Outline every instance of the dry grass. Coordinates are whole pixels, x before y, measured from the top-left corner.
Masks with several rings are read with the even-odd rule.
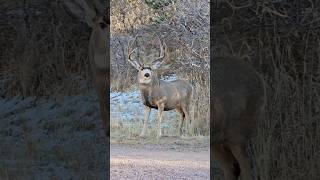
[[[127,45],[130,39],[138,35],[137,44],[140,51],[139,57],[146,65],[152,61],[152,57],[156,57],[159,52],[159,43],[157,37],[158,36],[166,43],[167,47],[165,63],[171,67],[158,71],[159,76],[168,75],[176,75],[177,77],[185,79],[192,83],[194,90],[193,99],[191,105],[191,117],[194,123],[194,128],[191,130],[193,135],[209,135],[209,79],[209,11],[207,1],[187,1],[183,2],[157,1],[155,5],[149,5],[140,1],[112,1],[111,12],[111,19],[113,23],[111,25],[111,63],[112,67],[111,80],[111,89],[115,91],[127,91],[138,84],[136,78],[137,74],[136,70],[127,63]],[[146,9],[146,11],[135,11],[136,7]],[[162,6],[159,9],[155,6]]]
[[[247,58],[263,76],[266,82],[267,90],[267,103],[265,120],[259,123],[258,135],[253,141],[250,151],[253,161],[256,178],[263,179],[316,179],[320,178],[319,134],[320,126],[318,122],[319,116],[320,81],[319,77],[319,31],[318,31],[320,11],[318,2],[282,1],[271,1],[255,2],[239,1],[237,4],[225,1],[218,4],[214,10],[215,19],[213,28],[214,34],[212,35],[214,40],[212,49],[216,56],[238,56]]]
[[[7,42],[1,46],[2,54],[0,64],[0,97],[12,97],[17,95],[28,96],[46,96],[66,94],[77,94],[87,92],[92,86],[90,82],[91,76],[89,64],[87,60],[88,42],[90,30],[83,24],[69,16],[57,2],[33,0],[24,2],[14,1],[6,2],[0,15],[4,21],[1,27],[1,42]],[[151,36],[157,34],[167,43],[169,51],[167,61],[171,63],[173,71],[164,72],[161,74],[174,74],[192,81],[196,91],[196,104],[202,104],[192,109],[207,112],[195,115],[195,119],[202,119],[200,127],[193,131],[197,134],[208,134],[209,114],[206,105],[209,100],[208,96],[209,92],[209,68],[203,69],[209,63],[209,11],[206,1],[195,2],[189,1],[182,3],[174,3],[167,1],[160,1],[159,7],[140,1],[112,1],[111,12],[112,25],[111,30],[111,62],[112,66],[111,79],[111,89],[117,91],[124,91],[136,85],[135,70],[129,67],[126,61],[126,50],[127,42],[138,33],[145,35],[149,34],[150,38],[144,38],[145,43],[152,40]],[[198,74],[205,75],[204,79],[197,78]],[[158,49],[158,44],[153,44],[154,50]],[[144,9],[143,13],[139,13],[136,9]]]
[[[308,1],[303,3],[297,0],[289,4],[285,1],[266,1],[255,3],[245,6],[248,2],[246,0],[219,4],[218,9],[214,9],[216,26],[212,27],[215,33],[213,35],[215,41],[212,49],[215,55],[230,55],[246,57],[263,75],[267,85],[268,99],[266,119],[260,123],[258,137],[254,139],[250,151],[256,174],[261,179],[316,179],[320,176],[319,135],[320,126],[318,121],[320,112],[319,101],[320,92],[319,59],[319,2]],[[90,69],[87,60],[87,45],[89,30],[82,24],[71,20],[54,2],[33,0],[24,4],[17,1],[6,1],[1,14],[1,28],[0,97],[8,97],[18,95],[35,95],[70,94],[85,91],[91,85],[82,80],[90,80]],[[135,71],[129,67],[126,61],[126,45],[129,39],[138,33],[154,32],[161,35],[168,44],[172,67],[177,75],[186,78],[191,81],[195,89],[194,118],[202,120],[195,131],[201,134],[208,134],[209,128],[208,124],[209,116],[208,106],[209,102],[209,70],[205,68],[209,61],[209,30],[207,2],[203,1],[186,1],[185,3],[163,8],[163,11],[145,11],[151,13],[146,15],[156,17],[155,21],[140,21],[137,28],[128,18],[123,21],[118,20],[118,26],[113,32],[113,36],[111,40],[112,60],[112,89],[119,91],[125,91],[135,85]],[[14,170],[9,167],[1,161],[0,175],[6,179],[17,179],[16,171],[20,170],[21,175],[28,174],[30,160],[22,158]],[[33,156],[38,153],[41,144],[37,143],[32,137],[28,137],[23,147],[28,155]],[[116,125],[119,134],[127,132],[134,138],[141,126],[139,122],[132,127]],[[91,124],[81,123],[75,129],[91,129]],[[63,159],[67,157],[66,151],[57,150],[56,156]],[[17,10],[27,9],[30,17],[25,20],[23,14]],[[59,124],[46,127],[53,132],[60,128]],[[81,167],[80,161],[76,157],[72,160],[75,166]],[[128,14],[120,17],[130,18],[135,16]],[[14,133],[6,129],[6,134]],[[121,8],[130,8],[129,4]],[[20,153],[18,157],[26,155]],[[237,8],[231,6],[244,6]],[[161,14],[168,11],[167,15]],[[139,14],[140,18],[146,17]],[[196,62],[195,66],[190,62]]]
[[[149,128],[147,132],[145,137],[139,137],[142,127],[142,123],[138,122],[124,123],[117,120],[111,122],[111,133],[110,131],[111,136],[110,143],[113,144],[119,144],[136,146],[145,145],[155,145],[157,146],[166,145],[167,148],[171,145],[192,146],[196,148],[202,147],[209,147],[209,136],[196,135],[196,136],[185,135],[181,137],[177,135],[177,129],[173,126],[167,126],[163,128],[163,138],[157,138],[157,130],[155,126]]]
[[[91,86],[84,81],[90,78],[90,72],[89,65],[86,59],[89,34],[89,29],[79,22],[75,21],[66,14],[59,5],[53,2],[33,0],[24,2],[7,3],[0,15],[4,21],[1,27],[1,43],[6,42],[1,48],[2,56],[0,72],[2,82],[0,95],[3,97],[10,97],[18,95],[29,96],[40,96],[51,95],[57,93],[74,94],[85,91]]]

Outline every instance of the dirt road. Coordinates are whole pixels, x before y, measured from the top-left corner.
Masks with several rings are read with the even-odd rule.
[[[111,179],[143,179],[148,180],[163,179],[167,180],[172,179],[194,179],[196,180],[209,179],[210,173],[210,152],[206,149],[193,149],[177,148],[167,147],[169,148],[150,146],[141,146],[119,145],[111,145]]]

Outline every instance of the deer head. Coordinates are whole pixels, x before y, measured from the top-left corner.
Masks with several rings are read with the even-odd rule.
[[[164,62],[166,46],[166,44],[161,42],[160,38],[159,37],[160,45],[160,52],[159,57],[158,57],[152,61],[150,65],[146,65],[140,62],[140,60],[137,60],[132,58],[132,54],[136,51],[137,47],[132,50],[131,46],[135,43],[137,37],[135,37],[135,39],[130,41],[128,44],[128,60],[131,65],[138,70],[138,80],[140,84],[150,84],[153,78],[157,77],[156,76],[155,72],[152,70],[156,70],[160,68]]]
[[[89,49],[88,56],[90,63],[93,76],[93,79],[98,96],[100,104],[100,111],[103,125],[106,131],[106,135],[109,137],[109,132],[108,116],[108,112],[107,91],[109,82],[108,76],[110,71],[109,56],[107,49],[109,42],[108,32],[110,24],[107,15],[107,11],[102,11],[102,6],[98,0],[84,1],[86,0],[64,0],[63,3],[67,13],[68,11],[72,16],[76,16],[80,21],[85,22],[88,26],[92,28],[88,49]]]
[[[82,0],[63,0],[63,6],[68,14],[69,13],[71,17],[75,17],[81,21],[85,23],[92,28],[92,31],[90,39],[90,43],[89,48],[91,48],[89,54],[90,61],[94,61],[93,65],[101,69],[105,69],[109,67],[109,63],[106,59],[108,55],[107,54],[107,46],[109,45],[108,40],[109,40],[108,33],[109,28],[110,24],[109,20],[107,17],[107,8],[103,9],[102,4],[97,0],[88,1]]]

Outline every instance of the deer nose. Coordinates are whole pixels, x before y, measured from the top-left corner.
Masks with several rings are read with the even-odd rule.
[[[146,72],[145,77],[149,77],[150,75],[151,74],[147,73]]]

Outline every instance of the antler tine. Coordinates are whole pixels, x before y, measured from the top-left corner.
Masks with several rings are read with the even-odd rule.
[[[128,58],[129,60],[133,61],[135,60],[131,59],[131,55],[135,52],[136,48],[135,48],[131,51],[128,50]]]
[[[131,60],[131,55],[135,52],[137,48],[134,48],[132,51],[131,48],[132,44],[134,44],[137,38],[137,36],[135,36],[135,38],[130,40],[128,43],[128,59],[132,61],[136,61],[132,59]],[[140,64],[140,63],[138,60],[137,62]]]
[[[165,43],[161,41],[160,37],[157,35],[158,38],[160,42],[160,54],[158,58],[155,60],[157,60],[161,59],[165,57],[165,52],[166,44]]]
[[[92,27],[92,19],[95,15],[95,13],[94,11],[88,4],[85,0],[65,0],[60,2],[62,3],[62,4],[67,13],[72,16],[81,19],[79,20],[88,24],[88,25]]]
[[[77,1],[81,7],[82,8],[83,8],[85,13],[92,13],[92,10],[89,5],[85,0],[81,0]]]
[[[92,0],[92,4],[94,9],[95,9],[96,13],[103,15],[103,14],[107,7],[103,8],[103,7],[102,3],[98,0]],[[109,3],[104,3],[107,4]]]
[[[165,57],[165,50],[166,44],[164,43],[160,45],[160,49],[161,47],[160,52],[160,57],[157,59],[161,59]]]
[[[128,52],[128,62],[138,70],[140,70],[141,66],[141,64],[139,60],[137,60],[131,59],[131,55],[134,53],[137,48],[136,48],[132,50],[129,49],[131,49],[131,45],[136,41],[137,35],[134,39],[129,41],[128,44],[128,50],[127,48]],[[132,43],[130,42],[135,41]]]

